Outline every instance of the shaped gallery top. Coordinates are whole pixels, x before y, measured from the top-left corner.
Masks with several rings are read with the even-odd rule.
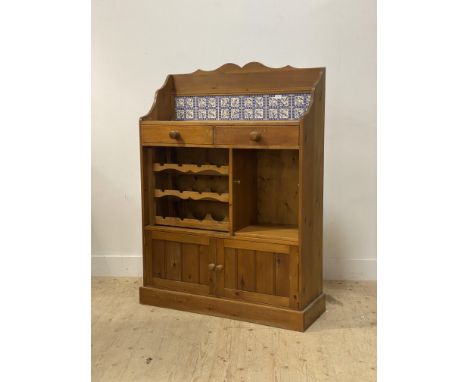
[[[158,125],[162,123],[173,125],[199,124],[208,125],[249,125],[253,124],[296,125],[311,109],[313,102],[315,88],[320,81],[324,79],[325,68],[295,68],[288,66],[281,68],[270,68],[256,62],[251,62],[242,67],[234,64],[226,64],[213,71],[198,70],[190,74],[174,74],[168,75],[164,84],[156,93],[152,107],[146,115],[140,118],[141,125]]]

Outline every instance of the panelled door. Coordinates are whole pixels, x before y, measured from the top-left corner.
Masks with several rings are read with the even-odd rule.
[[[241,300],[249,302],[260,303],[276,306],[298,309],[298,247],[281,244],[253,242],[235,239],[218,239],[216,251],[216,296]]]
[[[216,239],[206,236],[150,230],[145,232],[145,269],[144,280],[145,286],[153,286],[158,288],[205,295],[214,294],[214,272],[210,270],[215,260]]]

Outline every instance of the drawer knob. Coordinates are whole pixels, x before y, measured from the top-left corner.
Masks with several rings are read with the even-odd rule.
[[[223,265],[221,264],[217,265],[216,264],[215,270],[218,271],[222,271],[223,269]]]
[[[214,263],[210,263],[208,266],[209,270],[214,270],[215,268],[215,264]]]
[[[251,133],[250,131],[250,138],[253,142],[254,141],[258,142],[261,138],[261,133],[256,131],[252,131]]]
[[[169,132],[169,134],[170,138],[174,139],[178,139],[180,137],[180,133],[177,131],[173,130]]]

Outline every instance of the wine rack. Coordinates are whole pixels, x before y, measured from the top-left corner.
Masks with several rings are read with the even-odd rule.
[[[229,192],[229,167],[227,150],[208,150],[201,148],[156,148],[156,161],[153,165],[153,171],[155,175],[154,197],[156,198],[156,209],[155,224],[157,225],[225,231],[229,231],[230,223],[228,214]]]

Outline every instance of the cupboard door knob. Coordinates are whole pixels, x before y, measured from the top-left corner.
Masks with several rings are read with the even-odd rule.
[[[214,270],[215,268],[215,264],[214,263],[210,263],[208,266],[209,270]]]
[[[169,134],[170,138],[174,139],[178,139],[180,137],[180,133],[177,131],[172,130],[172,131],[169,132]]]
[[[250,139],[253,141],[259,141],[261,138],[261,133],[256,131],[252,131],[251,133],[250,131]]]
[[[223,269],[223,265],[221,264],[217,265],[216,264],[215,270],[218,271],[222,271]]]

